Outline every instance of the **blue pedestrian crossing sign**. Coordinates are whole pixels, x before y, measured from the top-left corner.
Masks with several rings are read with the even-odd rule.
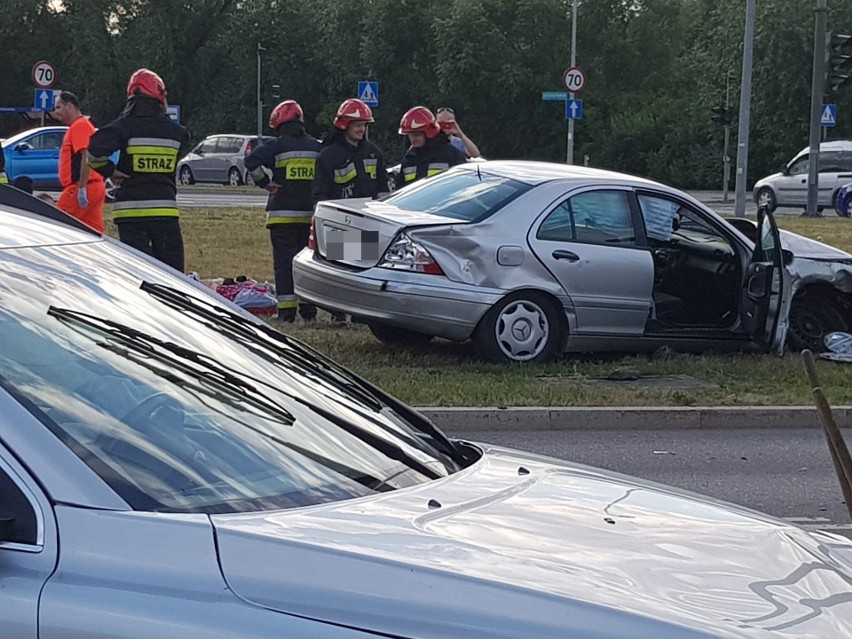
[[[34,94],[34,110],[39,111],[44,111],[48,112],[53,110],[55,106],[55,100],[57,93],[53,89],[35,89]]]
[[[837,116],[837,108],[836,104],[824,104],[821,111],[820,124],[823,127],[832,127],[836,126]]]
[[[379,107],[379,86],[378,82],[368,81],[359,81],[358,84],[357,94],[358,98],[368,106],[373,107]]]
[[[570,99],[565,102],[566,108],[565,107],[566,119],[573,120],[578,120],[583,119],[583,99]]]

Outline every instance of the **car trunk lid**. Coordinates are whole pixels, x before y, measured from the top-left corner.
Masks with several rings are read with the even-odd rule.
[[[401,231],[411,227],[466,223],[459,220],[437,215],[406,210],[383,202],[367,199],[321,201],[314,212],[315,235],[318,253],[325,259],[357,268],[369,268],[377,265],[388,246]]]

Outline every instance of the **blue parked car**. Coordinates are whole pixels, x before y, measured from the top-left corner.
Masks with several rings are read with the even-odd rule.
[[[839,188],[835,200],[835,210],[839,217],[852,217],[852,181]]]
[[[67,127],[63,126],[45,126],[24,131],[4,140],[2,146],[6,162],[5,170],[10,182],[21,176],[31,177],[35,188],[60,188],[58,169],[60,149]]]

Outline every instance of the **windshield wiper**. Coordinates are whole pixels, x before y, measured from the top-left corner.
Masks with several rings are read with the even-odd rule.
[[[67,324],[78,324],[99,333],[130,351],[166,364],[178,371],[209,383],[222,393],[261,411],[267,416],[271,416],[288,425],[293,425],[296,420],[292,414],[271,401],[250,382],[216,363],[206,356],[176,344],[164,341],[113,321],[83,313],[51,306],[48,310],[48,314]],[[108,343],[100,344],[115,352],[115,346]],[[176,381],[172,375],[171,381]]]
[[[205,355],[173,343],[164,341],[113,321],[78,312],[50,306],[47,313],[63,322],[71,324],[77,323],[117,341],[130,350],[166,363],[180,371],[215,384],[218,388],[238,397],[247,403],[257,406],[281,419],[286,425],[292,425],[297,421],[292,414],[265,397],[251,382],[259,382],[253,378],[246,379],[213,362]],[[278,388],[278,392],[299,403],[389,458],[402,463],[431,479],[442,476],[428,466],[404,451],[400,446],[371,433],[362,427],[344,420],[341,416],[313,405]],[[243,425],[282,444],[289,445],[285,441],[270,433],[249,424]],[[189,364],[205,367],[201,371]]]
[[[308,345],[276,331],[270,327],[256,324],[230,310],[160,284],[143,281],[139,288],[170,307],[194,316],[218,332],[241,343],[257,353],[260,346],[270,350],[296,369],[312,374],[339,389],[356,395],[367,405],[377,412],[385,405],[406,422],[431,438],[438,449],[459,465],[466,466],[470,461],[468,454],[462,449],[456,446],[424,416],[355,373],[346,369]]]

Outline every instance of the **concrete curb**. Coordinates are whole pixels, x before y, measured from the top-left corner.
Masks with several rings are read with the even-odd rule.
[[[423,407],[418,409],[442,429],[456,431],[555,430],[641,430],[696,429],[777,428],[817,428],[821,426],[816,408],[811,406],[750,406],[746,407],[528,407],[508,408],[486,407],[459,407],[447,408]],[[833,407],[834,418],[840,428],[849,428],[852,424],[852,406]]]

